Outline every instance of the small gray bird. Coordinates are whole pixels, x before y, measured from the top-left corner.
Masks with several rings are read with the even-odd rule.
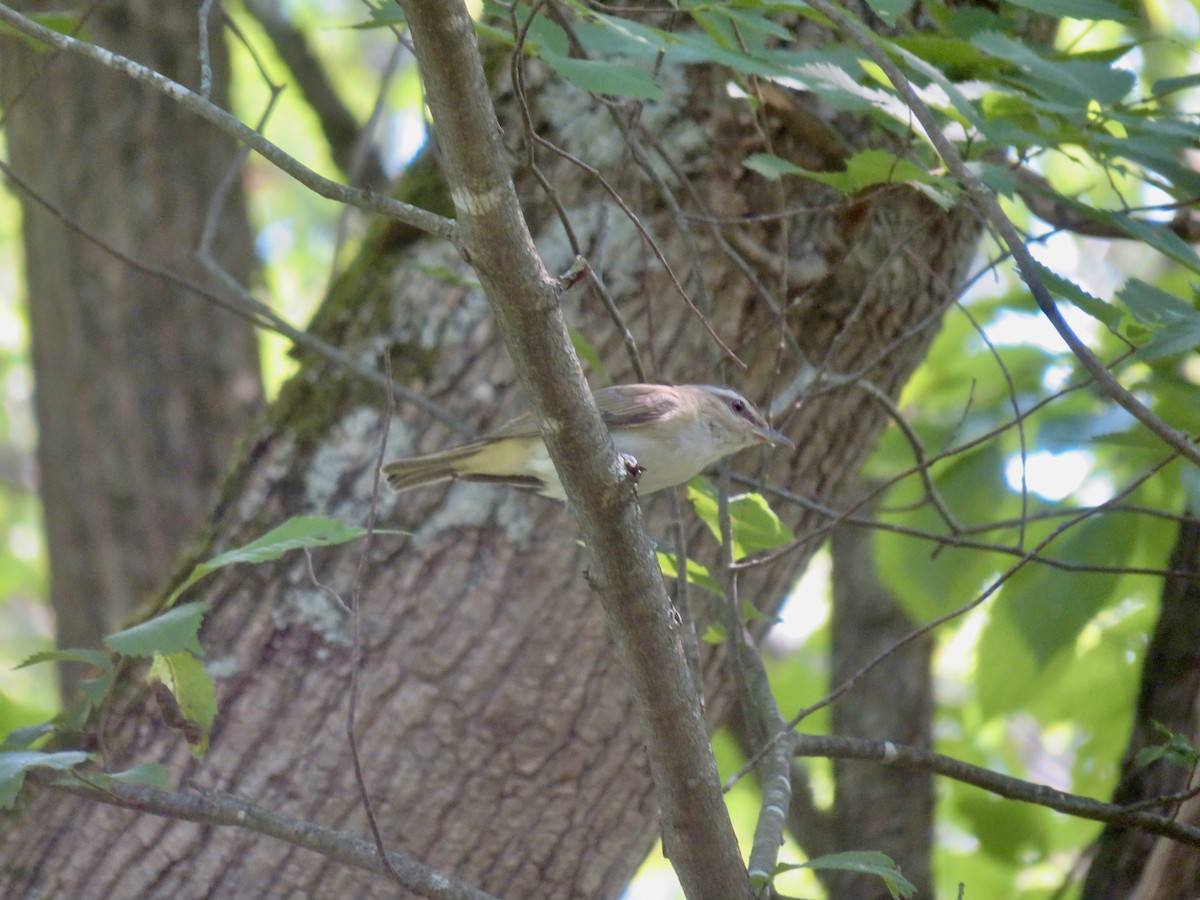
[[[602,388],[593,395],[618,452],[635,460],[640,470],[638,492],[644,495],[683,483],[725,456],[762,442],[793,447],[792,441],[769,425],[755,405],[729,386],[634,384]],[[554,499],[565,500],[565,493],[531,414],[526,413],[478,440],[443,451],[387,463],[382,469],[392,489],[401,491],[449,480],[497,483],[530,490]]]

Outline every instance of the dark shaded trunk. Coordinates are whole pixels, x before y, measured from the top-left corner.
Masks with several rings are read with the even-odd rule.
[[[1197,740],[1197,701],[1200,696],[1200,583],[1193,577],[1168,578],[1163,589],[1159,617],[1144,658],[1141,686],[1130,740],[1123,759],[1121,777],[1112,797],[1115,804],[1134,804],[1188,788],[1193,772],[1166,758],[1141,767],[1134,762],[1141,751],[1166,741],[1155,722],[1193,742]],[[1200,895],[1200,855],[1193,849],[1135,830],[1109,824],[1102,832],[1080,896],[1088,900],[1190,900]],[[1169,561],[1170,571],[1200,574],[1200,520],[1192,519],[1182,522]],[[1200,821],[1200,812],[1194,799],[1180,806],[1168,805],[1155,810],[1195,824]]]
[[[0,59],[0,85],[11,164],[17,173],[83,230],[79,233],[21,191],[38,432],[38,463],[50,564],[50,589],[61,647],[94,647],[160,586],[212,503],[219,475],[232,458],[236,438],[262,404],[255,334],[246,322],[179,287],[143,273],[87,240],[92,234],[139,261],[198,281],[204,278],[193,256],[211,197],[234,156],[234,144],[165,98],[71,56],[35,52],[16,38],[4,37]],[[200,69],[197,7],[190,3],[107,2],[95,7],[82,25],[88,38],[196,88]],[[215,253],[235,278],[246,284],[256,264],[241,191],[236,189],[219,213]],[[228,69],[222,31],[213,27],[209,44],[215,102],[226,101]],[[70,695],[73,675],[68,675],[63,692]]]

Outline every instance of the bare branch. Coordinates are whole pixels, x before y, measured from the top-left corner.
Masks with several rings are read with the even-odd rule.
[[[388,184],[388,178],[377,148],[370,141],[369,136],[339,95],[322,64],[310,47],[306,35],[284,15],[277,0],[248,0],[244,7],[262,27],[294,79],[305,99],[316,115],[337,165],[354,183],[380,188]]]
[[[111,781],[103,789],[79,782],[49,785],[49,789],[139,812],[212,826],[233,826],[276,838],[294,846],[309,850],[345,865],[386,876],[385,864],[371,843],[352,833],[325,828],[304,820],[287,817],[230,795],[213,792],[183,793],[142,785]],[[493,896],[442,873],[405,854],[391,851],[388,858],[405,887],[423,896],[437,900],[497,900]]]
[[[1196,465],[1200,465],[1200,448],[1187,436],[1169,425],[1123,387],[1108,371],[1087,345],[1072,331],[1042,280],[1035,260],[1015,227],[1003,211],[996,196],[966,164],[958,150],[942,131],[933,113],[916,92],[905,75],[871,33],[837,4],[828,0],[810,0],[812,8],[826,16],[882,70],[921,125],[927,136],[948,169],[1006,244],[1038,306],[1102,392],[1132,415],[1161,440]]]
[[[458,243],[458,229],[453,221],[415,206],[370,191],[348,187],[321,176],[233,116],[180,84],[125,57],[43,26],[0,3],[0,20],[19,32],[58,49],[76,54],[151,87],[250,147],[300,183],[323,197],[391,217],[429,234]]]
[[[1014,170],[1019,183],[1017,193],[1033,215],[1060,231],[1066,231],[1083,236],[1114,240],[1133,239],[1132,235],[1113,224],[1095,216],[1081,202],[1067,198],[1051,188],[1043,176],[1025,167],[1019,167]],[[1190,211],[1196,203],[1196,197],[1177,203],[1154,208],[1161,210],[1175,209],[1175,218],[1163,226],[1188,243],[1200,243],[1200,219]]]
[[[930,751],[883,741],[875,741],[853,738],[792,734],[791,741],[795,755],[874,760],[887,764],[923,768],[964,783],[976,786],[1002,797],[1043,806],[1075,817],[1139,828],[1151,833],[1168,837],[1200,848],[1200,829],[1166,817],[1090,799],[1005,775]]]

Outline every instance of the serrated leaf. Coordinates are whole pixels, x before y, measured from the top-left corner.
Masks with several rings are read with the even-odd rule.
[[[112,661],[108,654],[102,651],[82,649],[65,649],[41,651],[27,657],[14,668],[18,669],[45,662],[80,662],[96,666],[104,670],[112,670]]]
[[[198,632],[204,615],[210,606],[207,601],[197,601],[172,608],[144,622],[105,638],[104,644],[115,652],[128,656],[152,656],[160,654],[167,655],[182,651],[203,655],[203,649],[198,640]]]
[[[52,753],[24,750],[17,751],[0,751],[0,809],[11,810],[23,785],[26,774],[32,768],[46,768],[65,771],[83,763],[89,759],[89,754],[78,751],[65,751]]]
[[[914,0],[868,0],[868,4],[873,12],[877,14],[884,23],[890,26],[894,26],[898,20],[909,12],[914,4]]]
[[[1040,263],[1035,263],[1041,278],[1047,289],[1104,324],[1115,332],[1120,326],[1122,314],[1118,308],[1092,295],[1079,286]]]
[[[1147,244],[1195,273],[1200,273],[1200,258],[1194,249],[1171,230],[1161,225],[1135,218],[1126,214],[1108,211],[1097,211],[1100,218],[1111,223],[1133,237]]]
[[[367,529],[349,525],[335,518],[309,515],[292,517],[279,526],[244,546],[227,551],[197,565],[185,580],[172,592],[165,605],[171,607],[182,593],[202,578],[220,568],[237,563],[260,563],[279,558],[285,553],[297,549],[338,545],[367,535]],[[374,534],[405,534],[394,530],[376,529]]]
[[[184,719],[199,726],[199,731],[194,740],[189,736],[190,749],[197,759],[201,759],[208,746],[211,730],[217,711],[215,687],[211,678],[200,663],[190,653],[182,652],[168,655],[156,655],[148,674],[148,679],[161,681],[170,691]]]
[[[77,721],[81,724],[91,712],[91,707],[99,705],[111,686],[115,673],[113,663],[108,654],[101,651],[73,648],[61,650],[50,650],[36,653],[25,659],[16,669],[44,662],[79,662],[97,667],[101,671],[94,677],[80,680],[77,686],[88,702],[77,705]]]
[[[1124,98],[1132,88],[1136,79],[1133,73],[1097,62],[1077,59],[1054,59],[1041,56],[1025,43],[995,32],[986,32],[973,36],[972,41],[980,49],[1008,62],[1029,78],[1028,84],[1038,95],[1077,107],[1087,107],[1089,101],[1094,100],[1105,106],[1114,105]]]
[[[1012,4],[1032,10],[1039,14],[1059,18],[1071,18],[1083,20],[1109,20],[1126,23],[1136,21],[1136,17],[1130,11],[1109,0],[1008,0]]]
[[[767,17],[767,15],[752,8],[739,8],[732,5],[719,4],[705,6],[706,11],[727,18],[732,22],[745,29],[789,42],[794,40],[794,34],[785,26]],[[772,12],[768,7],[764,7],[767,13]]]
[[[1127,306],[1138,321],[1154,331],[1148,342],[1138,350],[1138,355],[1141,359],[1152,361],[1190,351],[1200,345],[1200,312],[1181,298],[1138,279],[1132,279],[1118,292],[1118,298]]]

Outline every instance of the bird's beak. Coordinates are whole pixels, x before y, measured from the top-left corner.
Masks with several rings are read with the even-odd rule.
[[[757,430],[763,441],[776,445],[783,446],[794,449],[795,445],[790,439],[781,432],[768,426],[763,426],[757,429]]]

